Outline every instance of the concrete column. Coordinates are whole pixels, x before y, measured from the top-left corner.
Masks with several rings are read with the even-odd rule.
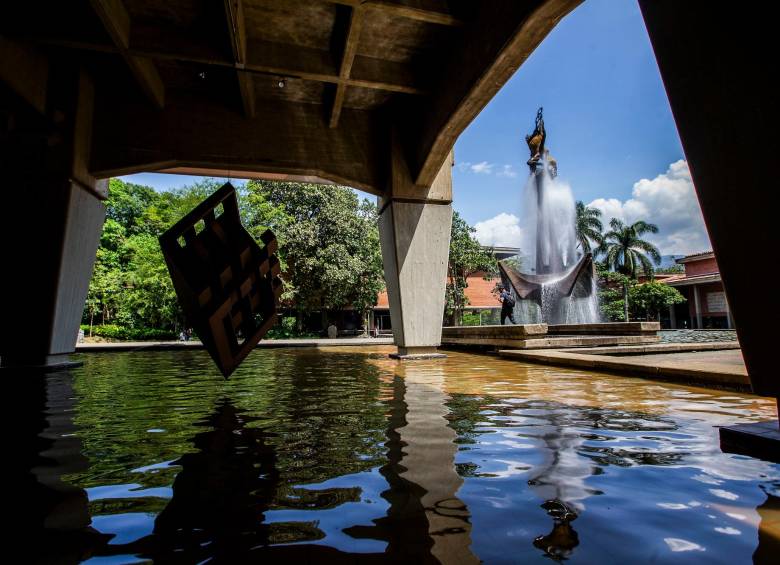
[[[53,67],[50,71],[45,116],[35,115],[22,106],[9,108],[12,117],[8,130],[0,143],[0,151],[5,158],[0,163],[0,170],[6,183],[4,194],[4,209],[8,217],[13,216],[16,222],[2,222],[4,276],[0,304],[3,314],[0,337],[0,367],[58,368],[68,364],[67,354],[73,352],[105,214],[106,181],[100,181],[88,175],[87,168],[92,127],[93,87],[86,75],[78,70]]]
[[[693,288],[694,300],[695,315],[696,323],[696,329],[702,329],[702,317],[701,308],[699,286],[694,284]]]
[[[677,329],[676,313],[674,305],[670,305],[669,307],[670,325],[670,329]]]
[[[446,280],[452,213],[451,199],[452,191],[451,169],[452,165],[452,152],[448,157],[432,186],[425,188],[414,185],[398,148],[394,146],[392,163],[391,184],[388,196],[379,198],[379,230],[394,338],[400,358],[440,356],[435,349],[440,345],[445,300]]]

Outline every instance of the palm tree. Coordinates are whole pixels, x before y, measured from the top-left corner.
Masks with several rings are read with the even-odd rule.
[[[627,276],[636,279],[639,265],[648,277],[654,273],[653,262],[658,266],[661,262],[661,256],[659,250],[652,244],[640,237],[646,233],[655,233],[659,231],[657,226],[643,221],[638,221],[630,225],[626,225],[620,220],[613,218],[610,222],[611,230],[604,235],[602,242],[597,252],[605,254],[605,262],[607,266]]]
[[[602,242],[603,237],[602,233],[603,229],[603,225],[600,219],[602,212],[598,209],[586,206],[582,201],[576,201],[576,234],[578,241],[578,247],[582,248],[584,254],[591,253],[591,241],[600,246]]]

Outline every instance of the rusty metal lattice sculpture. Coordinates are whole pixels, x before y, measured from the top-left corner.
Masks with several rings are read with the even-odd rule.
[[[177,295],[188,323],[194,328],[219,369],[226,378],[230,375],[275,323],[277,318],[277,306],[281,288],[279,261],[276,256],[277,240],[269,229],[261,236],[262,248],[241,225],[235,189],[230,183],[226,183],[160,237],[160,243]]]

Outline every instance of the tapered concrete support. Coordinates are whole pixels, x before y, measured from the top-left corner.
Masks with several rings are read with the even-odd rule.
[[[68,364],[67,354],[73,353],[105,214],[106,181],[96,180],[87,173],[94,91],[88,77],[77,69],[52,68],[49,72],[57,77],[57,87],[48,89],[45,116],[36,115],[22,104],[10,104],[5,108],[11,117],[8,129],[0,140],[0,172],[5,180],[4,209],[8,221],[0,223],[3,252],[3,276],[0,309],[2,316],[0,339],[0,367],[57,368]]]
[[[437,355],[436,348],[440,345],[445,301],[446,279],[452,214],[451,195],[451,177],[452,155],[447,160],[433,185],[426,189],[414,186],[409,180],[408,171],[398,153],[394,152],[391,189],[388,197],[379,199],[379,230],[394,338],[400,357],[413,357]]]
[[[733,4],[706,1],[640,0],[640,5],[686,156],[717,261],[754,393],[780,398],[780,382],[777,369],[777,341],[774,332],[767,330],[767,321],[780,317],[780,301],[761,292],[754,277],[746,276],[746,268],[766,264],[767,250],[776,250],[780,245],[776,223],[776,208],[767,204],[771,181],[776,175],[778,105],[773,73],[766,70],[776,67],[773,18],[753,17],[749,26],[735,25]],[[751,2],[740,6],[744,14],[750,6],[760,10],[765,4]]]

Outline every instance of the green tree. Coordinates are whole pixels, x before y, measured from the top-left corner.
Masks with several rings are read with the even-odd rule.
[[[635,318],[641,318],[659,320],[661,310],[673,305],[681,303],[685,301],[683,295],[675,288],[657,281],[650,281],[645,283],[634,285],[629,292],[629,296],[632,312]]]
[[[446,292],[447,311],[453,316],[453,324],[457,326],[462,325],[464,307],[468,306],[468,299],[465,294],[465,290],[468,286],[468,277],[478,272],[485,272],[485,279],[495,277],[498,271],[497,262],[492,250],[486,250],[476,239],[473,234],[476,230],[468,224],[458,213],[454,211],[452,220],[451,235],[449,250],[448,273]]]
[[[112,178],[109,182],[108,199],[106,203],[106,216],[108,220],[113,220],[123,227],[128,236],[144,230],[141,219],[145,212],[159,197],[153,188],[146,186],[125,182],[119,179]]]
[[[366,199],[360,200],[354,191],[346,187],[287,182],[250,181],[246,186],[244,216],[248,230],[256,237],[268,227],[274,231],[279,241],[285,291],[283,299],[298,312],[300,321],[304,312],[318,310],[324,314],[329,310],[350,306],[365,315],[370,307],[375,305],[377,296],[384,286],[382,263],[379,241],[376,205]]]
[[[602,262],[596,262],[597,276],[597,281],[599,301],[600,308],[603,315],[608,321],[628,321],[628,307],[627,296],[630,292],[630,290],[636,283],[636,281],[620,273],[611,270]]]
[[[106,202],[107,211],[84,312],[84,321],[92,325],[98,316],[101,324],[115,323],[132,328],[155,328],[176,329],[183,319],[157,239],[159,235],[220,186],[220,182],[209,179],[170,192],[158,193],[150,187],[125,182],[119,179],[110,179],[109,196]]]
[[[586,206],[582,201],[576,201],[576,234],[579,246],[582,250],[584,254],[592,253],[591,241],[598,247],[602,244],[603,237],[602,233],[603,229],[603,225],[600,219],[602,212],[595,208]]]
[[[647,276],[652,277],[654,271],[653,262],[658,266],[661,262],[661,254],[655,246],[641,237],[647,233],[658,233],[658,226],[642,221],[638,221],[630,225],[624,224],[621,220],[614,218],[610,221],[611,230],[604,234],[603,241],[599,248],[598,252],[604,254],[604,261],[608,267],[635,280],[640,267]]]
[[[131,256],[124,274],[125,289],[118,320],[125,325],[137,328],[179,328],[183,319],[172,283],[156,236],[149,234],[139,234],[129,238],[126,244]]]

